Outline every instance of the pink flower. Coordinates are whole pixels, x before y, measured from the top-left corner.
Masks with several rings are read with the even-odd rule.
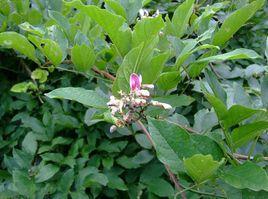
[[[141,87],[142,77],[141,75],[137,75],[136,73],[132,73],[130,76],[130,85],[131,91],[135,91],[140,90]]]

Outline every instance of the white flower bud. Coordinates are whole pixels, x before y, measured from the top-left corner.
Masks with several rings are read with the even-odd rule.
[[[149,89],[154,89],[154,85],[152,84],[142,84],[142,88]]]
[[[116,131],[117,130],[117,126],[113,125],[110,127],[110,133],[112,133]]]
[[[110,101],[106,104],[109,106],[118,106],[119,104],[119,100],[114,97],[115,96],[110,96]]]
[[[137,91],[136,92],[137,96],[144,97],[150,97],[150,92],[147,90],[139,90]]]
[[[139,13],[140,18],[145,18],[149,16],[149,12],[145,9],[141,9],[140,8]]]
[[[172,106],[166,103],[162,103],[157,101],[153,101],[153,99],[150,103],[151,105],[159,107],[166,109],[172,109]]]
[[[111,109],[111,114],[113,115],[117,114],[115,113],[119,111],[119,108],[114,106],[112,106]]]
[[[160,13],[158,9],[156,11],[152,16],[152,17],[156,17],[159,16]]]
[[[145,99],[137,98],[135,99],[134,100],[133,105],[136,106],[144,106],[146,104],[146,100]]]
[[[165,109],[172,109],[172,106],[166,103],[161,103],[162,107]]]

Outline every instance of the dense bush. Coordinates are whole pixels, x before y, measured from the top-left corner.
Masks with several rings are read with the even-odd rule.
[[[268,53],[267,24],[268,8],[264,0],[214,1],[120,0],[67,1],[59,0],[0,0],[0,171],[0,198],[71,198],[75,199],[92,198],[256,198],[268,198],[268,178],[267,173],[268,139],[267,135],[268,123]]]

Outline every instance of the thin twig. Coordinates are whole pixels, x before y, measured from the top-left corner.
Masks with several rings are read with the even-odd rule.
[[[105,77],[113,81],[115,80],[115,77],[109,73],[105,71],[97,69],[98,68],[94,66],[92,69],[93,72],[94,70],[94,72],[104,76]]]
[[[171,180],[174,184],[177,190],[181,191],[183,191],[183,190],[179,183],[177,179],[170,169],[170,167],[166,164],[164,163],[165,168],[168,173],[169,176]],[[137,122],[138,125],[142,130],[145,134],[147,138],[155,150],[155,145],[152,139],[150,134],[144,125],[139,119]],[[181,196],[183,199],[187,199],[185,192],[182,192],[181,195]]]
[[[254,156],[252,156],[248,157],[247,155],[237,154],[239,153],[235,153],[233,154],[235,158],[242,160],[253,160],[254,158]],[[268,157],[261,157],[264,161],[268,161]]]
[[[115,79],[115,77],[109,73],[103,70],[99,70],[98,68],[94,66],[93,68],[92,66],[92,71],[94,71],[94,72],[107,78],[108,79],[112,80],[113,82]],[[72,61],[70,60],[65,60],[61,63],[66,64],[72,64]],[[52,65],[52,63],[50,62],[47,62],[41,66],[43,67],[47,67],[48,65]]]
[[[225,196],[221,195],[217,195],[213,193],[211,193],[200,191],[193,189],[189,189],[189,191],[203,195],[212,196],[216,198],[228,198]],[[185,189],[187,189],[187,187],[183,185],[180,185]]]

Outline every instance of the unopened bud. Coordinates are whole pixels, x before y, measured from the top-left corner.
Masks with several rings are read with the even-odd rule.
[[[150,97],[150,92],[147,90],[140,90],[136,91],[137,96],[143,97],[147,97],[145,98]]]
[[[151,103],[151,105],[159,107],[166,109],[172,109],[172,106],[166,103],[162,103],[157,101],[153,101],[153,100],[149,103]]]
[[[117,130],[117,126],[113,125],[110,127],[110,133],[112,133],[116,131]]]
[[[144,106],[146,104],[146,100],[145,99],[137,98],[135,99],[134,100],[134,104],[133,102],[134,106]]]
[[[119,102],[120,101],[113,96],[110,96],[110,101],[106,104],[109,106],[118,106]]]
[[[142,88],[149,89],[154,89],[154,85],[152,84],[142,84]]]
[[[156,17],[159,16],[160,13],[158,9],[156,11],[152,16],[152,17]]]

